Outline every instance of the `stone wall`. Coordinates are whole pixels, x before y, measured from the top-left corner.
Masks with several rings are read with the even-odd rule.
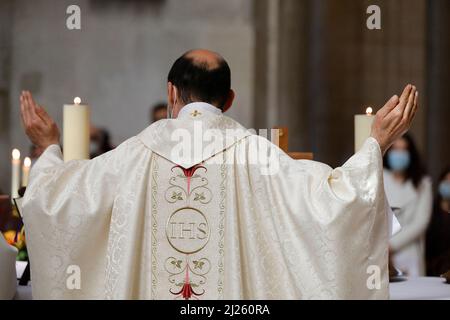
[[[69,1],[65,0],[15,0],[9,8],[1,2],[1,37],[5,37],[3,30],[9,30],[11,37],[9,48],[10,61],[1,63],[10,67],[10,82],[0,79],[0,89],[6,90],[6,95],[11,98],[8,109],[2,106],[2,119],[9,118],[9,129],[2,127],[2,148],[18,147],[25,154],[28,150],[29,144],[20,126],[18,97],[21,89],[28,89],[33,92],[36,98],[61,125],[62,118],[62,104],[73,101],[74,96],[79,96],[92,106],[92,122],[111,131],[114,144],[118,144],[148,126],[150,105],[165,98],[167,73],[173,61],[186,50],[200,47],[215,50],[223,54],[229,62],[232,70],[232,84],[237,94],[235,105],[230,114],[240,120],[244,125],[251,126],[253,117],[253,63],[254,35],[252,13],[252,0],[191,0],[187,1],[169,0],[114,0],[110,1],[88,0]],[[67,30],[66,25],[66,7],[71,4],[78,4],[81,9],[82,30]],[[2,163],[9,163],[8,152],[1,151]],[[7,188],[9,179],[3,179],[0,186]],[[5,167],[0,167],[0,176],[6,175]]]

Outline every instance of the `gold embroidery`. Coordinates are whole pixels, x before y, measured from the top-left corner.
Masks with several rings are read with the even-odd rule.
[[[207,178],[195,173],[195,170],[202,169],[206,172],[206,168],[202,166],[198,166],[188,169],[184,169],[181,167],[177,166],[172,169],[172,173],[176,169],[180,170],[184,173],[173,176],[169,179],[169,183],[170,187],[165,191],[165,198],[167,202],[172,204],[181,201],[190,201],[192,195],[193,197],[192,201],[200,202],[202,204],[208,204],[212,199],[212,192],[207,186],[209,182]]]
[[[227,167],[223,163],[219,168],[220,179],[218,187],[219,191],[217,202],[218,207],[209,207],[205,206],[213,201],[213,194],[208,185],[209,183],[206,175],[208,171],[202,163],[191,168],[186,169],[179,166],[172,167],[172,174],[168,179],[168,186],[163,194],[163,198],[166,202],[176,206],[167,217],[165,224],[165,232],[160,230],[170,246],[175,251],[161,264],[167,275],[167,281],[170,286],[166,289],[177,299],[197,299],[206,293],[207,277],[213,266],[218,275],[217,288],[218,297],[223,299],[224,269],[224,229]],[[202,253],[206,246],[211,250],[218,250],[218,261],[213,265]],[[214,219],[210,223],[211,215],[215,211]],[[156,229],[153,236],[155,239],[157,235]],[[156,220],[156,211],[152,217]],[[214,238],[212,233],[214,225]],[[156,247],[154,251],[156,255]]]
[[[220,210],[219,215],[220,220],[219,223],[219,241],[218,245],[219,249],[218,274],[219,274],[218,285],[218,289],[219,299],[223,299],[224,265],[224,239],[225,209],[227,172],[226,158],[225,151],[223,154],[223,162],[220,167],[221,178],[220,189],[220,201],[219,206]]]
[[[152,240],[151,238],[152,244],[152,268],[151,266],[152,274],[152,299],[156,299],[157,285],[158,281],[157,276],[157,247],[158,243],[157,232],[157,196],[158,186],[157,182],[158,174],[158,168],[157,157],[155,156],[152,161],[153,165],[152,174],[152,187],[151,185],[152,191],[152,216],[151,220],[152,226]]]
[[[194,110],[191,114],[191,116],[196,117],[199,115],[203,114],[197,110]]]
[[[212,191],[207,187],[208,179],[202,174],[197,173],[202,171],[206,174],[207,170],[203,165],[200,164],[188,169],[178,166],[174,166],[171,171],[175,173],[175,170],[181,171],[183,174],[176,174],[169,178],[169,186],[165,192],[164,197],[167,202],[173,204],[180,202],[184,202],[184,206],[171,213],[166,222],[166,238],[171,247],[176,251],[185,256],[181,257],[174,256],[167,258],[164,267],[169,276],[168,282],[179,289],[169,288],[169,292],[179,298],[189,299],[193,298],[196,299],[205,293],[205,290],[199,287],[206,284],[206,276],[211,269],[211,262],[206,258],[202,258],[198,257],[191,261],[192,256],[202,250],[209,243],[211,231],[207,216],[200,210],[191,206],[191,201],[198,204],[205,205],[212,201]]]
[[[166,237],[172,248],[179,252],[187,255],[197,253],[205,247],[209,241],[210,235],[210,227],[207,218],[200,210],[190,207],[183,207],[172,213],[166,223]]]

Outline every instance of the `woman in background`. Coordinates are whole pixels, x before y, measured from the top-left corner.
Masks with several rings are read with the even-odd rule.
[[[427,232],[426,256],[427,266],[427,276],[439,276],[450,270],[450,165],[441,175],[439,180],[438,193],[434,206],[431,222]]]
[[[425,276],[425,234],[432,212],[432,188],[431,179],[425,175],[425,171],[418,152],[414,142],[410,135],[406,134],[401,138],[397,140],[386,154],[384,161],[385,170],[384,177],[386,195],[390,206],[394,208],[398,208],[397,216],[402,228],[390,241],[390,249],[392,256],[394,266],[409,276]]]

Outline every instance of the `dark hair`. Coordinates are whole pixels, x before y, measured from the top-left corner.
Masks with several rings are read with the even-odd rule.
[[[401,138],[406,140],[407,144],[407,149],[410,154],[410,163],[409,167],[405,171],[406,180],[411,179],[414,186],[417,189],[426,173],[424,166],[415,143],[411,135],[406,134]],[[389,150],[383,158],[384,168],[391,169],[389,164],[387,160],[387,155]]]
[[[231,71],[226,61],[222,58],[218,56],[218,66],[213,68],[210,67],[207,62],[199,62],[188,56],[189,52],[176,60],[171,69],[168,75],[168,82],[171,82],[178,90],[181,101],[186,104],[198,101],[212,104],[221,109],[223,109],[228,97],[231,86]]]

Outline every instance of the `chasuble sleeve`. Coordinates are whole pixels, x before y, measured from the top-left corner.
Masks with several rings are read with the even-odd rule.
[[[97,292],[102,286],[110,218],[117,187],[122,158],[127,151],[127,141],[114,150],[91,160],[75,160],[64,163],[60,147],[56,145],[49,146],[30,171],[30,179],[23,201],[23,212],[27,242],[31,265],[31,276],[34,298],[83,298],[85,292],[89,292],[89,298],[95,298]]]
[[[271,169],[272,174],[264,175],[250,168],[251,185],[257,198],[254,204],[261,218],[250,223],[264,229],[263,233],[270,234],[266,243],[276,242],[282,249],[282,254],[275,261],[289,270],[288,275],[279,275],[271,281],[275,284],[285,277],[284,283],[304,299],[388,299],[388,253],[389,225],[383,184],[382,155],[377,141],[369,137],[360,150],[341,166],[334,169],[322,163],[306,160],[294,160],[273,145],[271,152],[275,152],[280,161],[278,170]],[[270,273],[277,273],[275,264],[265,266],[274,270]],[[266,164],[274,167],[275,160]]]

